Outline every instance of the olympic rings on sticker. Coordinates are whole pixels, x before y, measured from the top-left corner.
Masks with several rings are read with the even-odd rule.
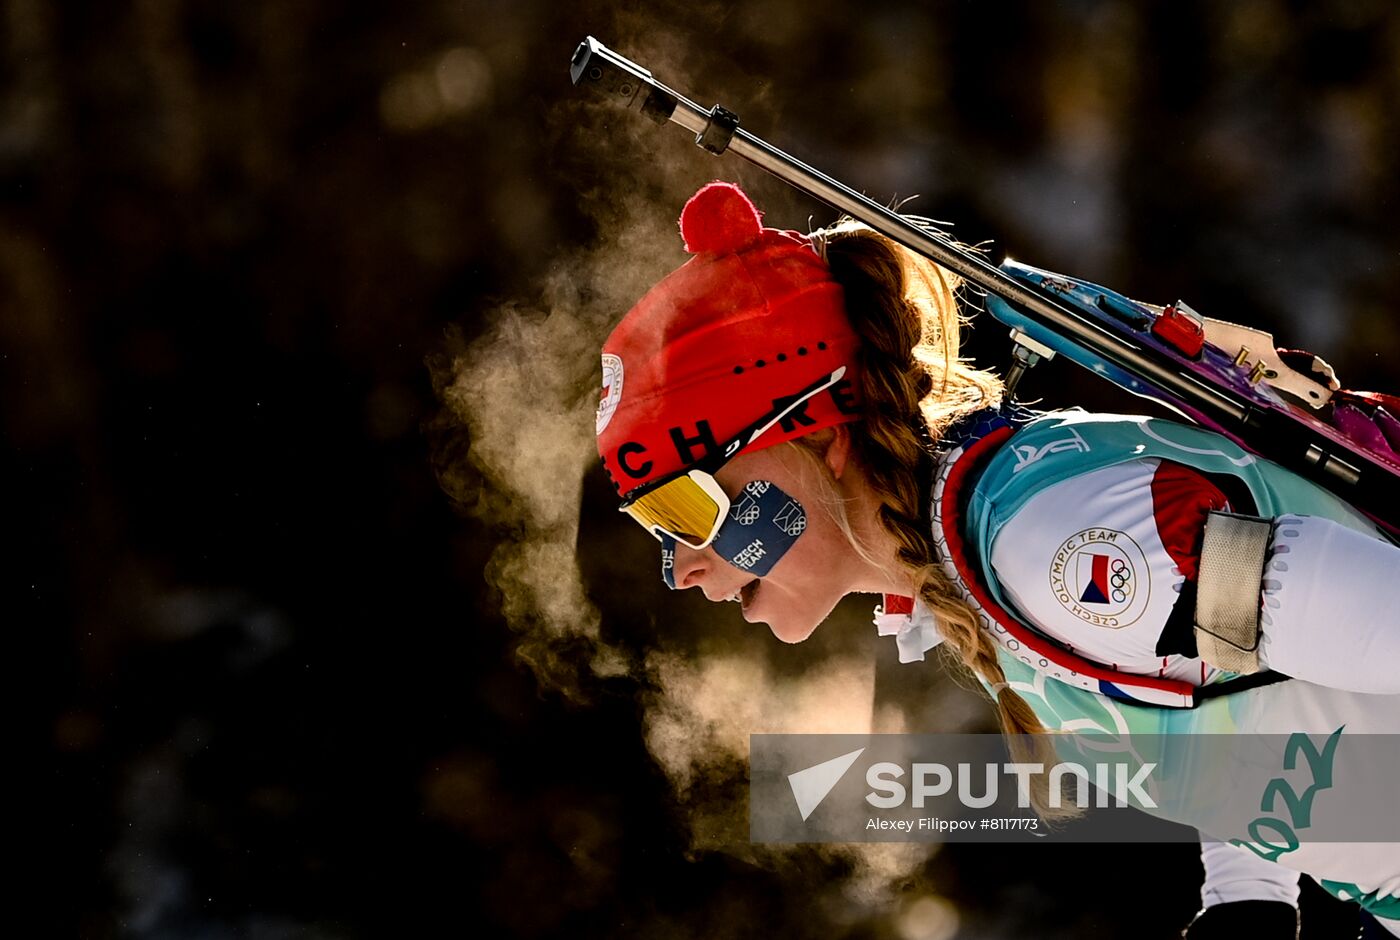
[[[1110,583],[1113,589],[1111,593],[1112,599],[1116,602],[1121,603],[1127,600],[1129,594],[1123,589],[1128,586],[1133,576],[1132,568],[1121,559],[1114,559],[1110,566]]]

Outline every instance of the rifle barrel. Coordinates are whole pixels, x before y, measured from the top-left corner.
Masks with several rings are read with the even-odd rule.
[[[1249,423],[1252,406],[1179,370],[1173,363],[1106,330],[1048,296],[1009,276],[978,254],[960,245],[941,231],[919,225],[737,126],[737,116],[717,105],[708,110],[656,80],[651,72],[588,36],[577,48],[570,66],[575,86],[586,80],[631,109],[639,107],[657,122],[670,121],[696,134],[696,143],[713,153],[732,152],[807,194],[866,224],[900,244],[958,274],[962,279],[1042,317],[1050,326],[1070,334],[1106,360],[1147,377],[1224,422]],[[733,125],[715,132],[717,118],[728,118]]]

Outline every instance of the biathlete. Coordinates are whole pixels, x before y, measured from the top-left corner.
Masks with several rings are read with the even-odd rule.
[[[942,643],[981,681],[1011,742],[1049,742],[1047,731],[1357,734],[1400,731],[1400,551],[1373,524],[1334,495],[1208,431],[1170,421],[1072,411],[1039,415],[1003,402],[1001,380],[960,360],[957,285],[948,273],[861,224],[846,221],[809,235],[764,228],[752,203],[732,184],[713,183],[698,191],[681,214],[681,234],[693,258],[649,290],[603,345],[603,391],[596,422],[599,451],[623,508],[663,543],[663,576],[674,589],[699,588],[711,601],[730,601],[787,643],[806,639],[847,593],[883,595],[875,623],[910,663]],[[1400,937],[1400,847],[1393,843],[1276,845],[1204,844],[1205,906],[1187,936],[1294,936],[1298,873],[1305,870],[1336,895],[1359,902],[1381,926]],[[1347,801],[1340,785],[1313,801],[1318,814]],[[1185,818],[1209,833],[1210,811],[1186,807]]]

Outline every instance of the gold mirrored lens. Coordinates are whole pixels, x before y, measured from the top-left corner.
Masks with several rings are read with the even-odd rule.
[[[716,527],[721,508],[712,495],[690,476],[686,475],[671,480],[659,487],[644,494],[626,508],[626,512],[649,530],[657,528],[680,541],[696,547],[708,540]]]

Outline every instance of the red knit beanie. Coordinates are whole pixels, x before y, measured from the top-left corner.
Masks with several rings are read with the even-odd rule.
[[[746,449],[756,450],[858,418],[857,338],[845,314],[842,290],[805,236],[762,227],[759,212],[737,186],[717,181],[704,187],[686,203],[679,222],[686,249],[696,256],[658,283],[630,310],[603,345],[603,392],[597,415],[598,449],[620,495],[696,462],[773,409],[779,399],[792,396],[843,365],[844,378],[800,407]]]

